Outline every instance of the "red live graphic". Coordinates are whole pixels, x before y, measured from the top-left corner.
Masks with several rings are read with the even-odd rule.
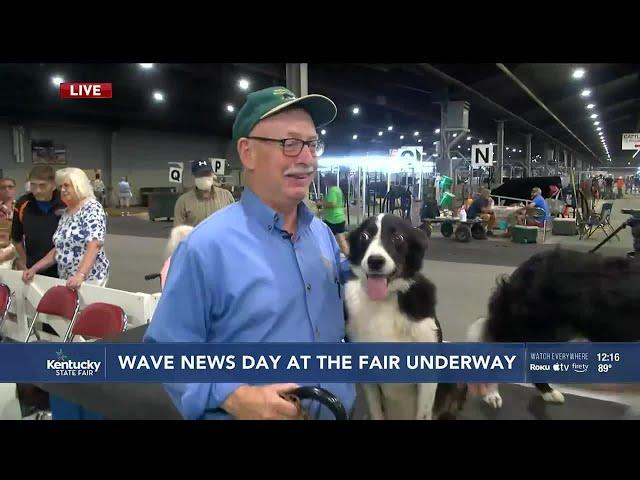
[[[112,98],[112,83],[89,83],[69,82],[60,84],[60,97],[66,99],[72,98],[83,99],[103,99]]]

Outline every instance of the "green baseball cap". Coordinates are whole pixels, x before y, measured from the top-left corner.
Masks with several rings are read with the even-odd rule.
[[[316,128],[324,126],[332,122],[337,114],[337,108],[334,102],[327,97],[316,94],[312,94],[300,97],[296,97],[294,93],[285,87],[277,86],[256,91],[249,94],[244,105],[238,112],[233,127],[232,134],[233,142],[247,136],[259,121],[293,106],[303,109],[311,116]]]

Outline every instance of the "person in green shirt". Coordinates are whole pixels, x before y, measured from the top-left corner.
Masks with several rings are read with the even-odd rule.
[[[349,250],[345,235],[346,228],[343,193],[337,184],[336,176],[332,174],[325,175],[325,183],[328,189],[325,199],[318,202],[318,207],[322,209],[322,218],[332,231],[343,254],[348,255]]]

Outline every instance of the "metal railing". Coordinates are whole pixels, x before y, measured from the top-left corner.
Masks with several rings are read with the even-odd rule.
[[[518,198],[498,195],[491,195],[492,198],[496,198],[498,206],[502,206],[501,201],[502,199],[509,200],[519,201],[523,202],[526,204],[531,203],[531,199]]]

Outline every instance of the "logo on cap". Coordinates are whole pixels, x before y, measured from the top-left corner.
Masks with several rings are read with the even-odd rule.
[[[281,96],[284,100],[291,100],[296,98],[296,96],[289,90],[284,88],[281,88],[273,90],[273,94]]]
[[[202,161],[198,161],[198,166],[207,166],[208,164],[206,160],[200,160]]]

